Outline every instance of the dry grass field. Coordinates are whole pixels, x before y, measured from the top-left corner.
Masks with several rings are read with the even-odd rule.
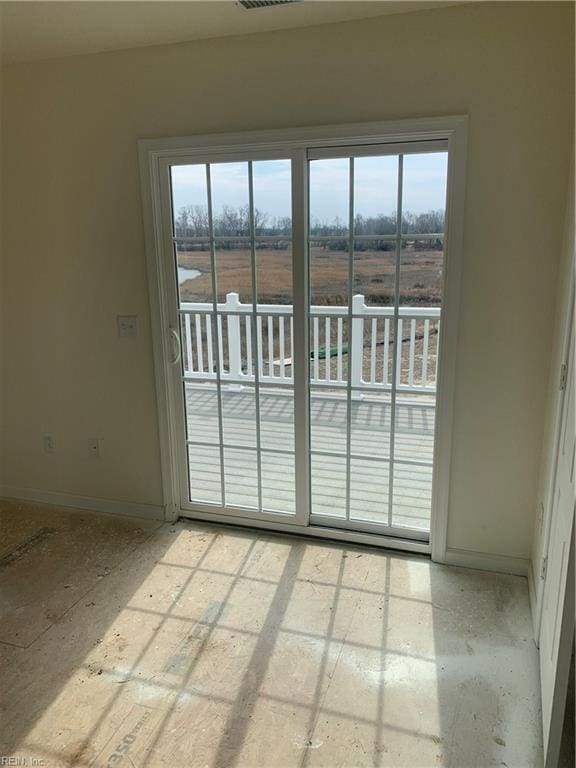
[[[423,307],[441,306],[443,252],[436,250],[417,250],[412,247],[403,251],[400,276],[400,304]],[[310,275],[312,305],[342,306],[347,304],[348,256],[346,252],[314,247],[311,252]],[[394,302],[395,255],[393,251],[363,251],[355,255],[353,292],[365,295],[366,304],[375,306],[390,305]],[[263,304],[292,304],[292,259],[290,250],[258,249],[257,257],[258,303]],[[236,292],[244,304],[252,302],[252,283],[250,250],[220,250],[216,255],[218,279],[218,301],[224,302],[227,293]],[[210,269],[210,255],[207,251],[178,252],[178,266],[198,270],[201,275],[180,283],[181,300],[193,302],[212,302],[212,288]],[[375,377],[377,381],[391,381],[394,340],[390,335],[386,377],[384,373],[385,361],[383,343],[384,331],[381,319],[377,327],[377,343]],[[372,337],[371,321],[365,320],[364,328],[363,378],[370,381]],[[437,353],[438,325],[432,320],[428,351],[429,363],[427,380],[428,386],[435,381],[434,361]],[[399,380],[404,384],[408,380],[410,326],[406,325],[403,332]],[[416,322],[416,338],[414,359],[416,382],[420,383],[423,348],[423,321]],[[318,360],[318,368],[311,364],[321,378],[326,377],[328,365],[332,382],[338,378],[338,360],[333,358]],[[330,339],[326,337],[323,319],[319,324],[319,344],[321,348],[337,345],[337,322],[330,323]],[[279,334],[275,329],[272,344],[275,375],[279,375]],[[268,324],[264,322],[262,328],[264,366],[268,366]],[[224,366],[228,367],[228,332],[225,322],[222,327],[223,356]],[[240,341],[243,369],[247,371],[247,340],[243,326]],[[340,362],[342,377],[346,380],[348,372],[348,355],[344,353]],[[289,325],[285,329],[285,357],[291,356]],[[348,319],[343,320],[343,343],[348,344]],[[202,345],[207,346],[206,331],[202,328]]]
[[[400,274],[400,303],[421,306],[439,306],[441,302],[442,269],[443,253],[438,250],[416,250],[412,245],[403,250]],[[312,247],[310,259],[310,280],[312,304],[325,305],[343,305],[347,303],[348,287],[348,252]],[[355,254],[353,292],[365,295],[368,304],[391,305],[394,300],[394,251],[363,251]],[[292,304],[292,258],[290,250],[258,249],[256,253],[258,303]],[[242,302],[252,302],[252,290],[250,250],[219,250],[216,255],[218,290],[218,300],[222,301],[228,292],[238,292]],[[181,252],[177,256],[178,266],[200,271],[200,276],[181,283],[181,297],[184,301],[203,302],[212,300],[210,268],[210,255],[207,251]]]

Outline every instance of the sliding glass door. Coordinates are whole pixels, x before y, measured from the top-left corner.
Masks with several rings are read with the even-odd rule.
[[[186,445],[182,491],[186,504],[209,505],[247,515],[279,515],[289,519],[295,518],[294,421],[293,356],[292,221],[291,160],[282,158],[269,160],[244,160],[172,166],[171,185],[174,272],[178,287],[179,338],[182,350],[178,370],[181,381]]]
[[[168,163],[162,199],[166,243],[165,278],[166,313],[172,341],[169,375],[173,409],[171,415],[182,512],[370,532],[423,540],[429,536],[432,493],[437,368],[442,306],[447,152],[444,141],[262,153],[247,150]]]
[[[396,535],[427,538],[430,528],[438,347],[442,298],[444,219],[446,192],[447,152],[442,147],[421,145],[415,150],[384,147],[310,151],[309,168],[310,372],[311,522],[362,530],[376,530]]]

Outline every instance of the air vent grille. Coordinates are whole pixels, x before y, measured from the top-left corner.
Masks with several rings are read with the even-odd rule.
[[[248,10],[256,9],[260,8],[271,7],[280,5],[291,4],[303,1],[301,0],[238,0],[238,4]]]

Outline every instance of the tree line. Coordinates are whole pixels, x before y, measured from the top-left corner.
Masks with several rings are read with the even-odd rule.
[[[205,206],[195,205],[180,207],[174,222],[175,236],[179,238],[198,238],[199,242],[181,243],[179,250],[207,250],[210,232],[208,211]],[[214,235],[224,239],[217,245],[221,249],[233,249],[246,247],[232,238],[250,237],[250,214],[249,205],[236,208],[225,206],[213,215]],[[387,215],[364,216],[358,213],[354,219],[354,233],[359,236],[368,234],[376,240],[355,243],[355,250],[392,250],[395,246],[394,241],[376,239],[380,236],[396,235],[397,221],[396,214]],[[418,214],[402,212],[402,233],[408,235],[444,233],[444,210],[434,210]],[[337,217],[331,222],[312,220],[310,228],[310,238],[331,238],[321,244],[329,250],[347,250],[348,224]],[[254,212],[254,237],[290,237],[292,233],[292,222],[290,217],[274,217],[255,207]],[[265,243],[265,248],[282,250],[288,248],[288,242]],[[432,245],[428,240],[425,244],[429,249]]]

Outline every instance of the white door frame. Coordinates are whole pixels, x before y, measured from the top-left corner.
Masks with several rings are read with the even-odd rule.
[[[546,497],[541,531],[542,541],[540,557],[541,564],[547,556],[550,540],[553,502],[556,482],[560,441],[565,399],[565,390],[564,388],[556,399],[553,424],[552,459],[550,467],[550,475],[551,479]],[[571,271],[568,305],[562,328],[561,357],[561,366],[567,366],[570,358],[570,347],[574,342],[574,327],[575,276],[573,267]],[[535,595],[535,607],[533,604],[533,621],[535,642],[539,647],[545,581],[542,577],[542,567],[539,573],[531,573],[532,583]],[[557,373],[559,386],[561,373],[558,369]]]
[[[381,546],[431,553],[434,560],[444,562],[446,555],[455,380],[463,237],[467,119],[465,115],[319,127],[143,140],[138,142],[152,329],[164,504],[166,519],[175,520],[180,514],[180,481],[174,430],[175,416],[181,406],[175,401],[170,384],[170,361],[174,353],[167,309],[168,287],[162,258],[167,242],[172,242],[162,211],[167,202],[158,191],[164,188],[162,177],[170,163],[209,155],[212,162],[217,155],[221,160],[233,159],[238,152],[253,152],[261,157],[267,152],[277,157],[279,152],[292,157],[294,171],[299,165],[294,158],[302,157],[300,172],[295,173],[292,184],[299,187],[302,195],[306,194],[306,149],[426,141],[444,138],[448,143],[448,166],[442,325],[438,355],[437,400],[430,543],[400,540],[382,535],[311,526],[287,525],[268,520],[246,520],[247,525],[331,538],[351,540]],[[303,262],[305,225],[295,220],[294,260]],[[241,519],[199,510],[194,516],[199,519],[241,524]],[[295,284],[294,314],[306,322],[307,295],[297,296]],[[300,429],[306,428],[307,413],[295,413]]]
[[[573,413],[574,393],[574,335],[573,310],[570,314],[569,353],[565,389],[563,393],[559,430],[559,444],[556,453],[549,526],[544,556],[550,559],[542,585],[539,643],[545,759],[545,766],[552,768],[557,765],[561,742],[571,653],[574,636],[574,598],[575,594],[574,573],[574,496],[569,497],[566,509],[568,517],[564,519],[560,501],[566,497],[566,460],[573,463],[573,449],[564,452],[567,439],[573,438],[575,425]],[[560,568],[558,584],[554,579],[553,568]],[[552,625],[552,616],[556,619]],[[562,549],[557,548],[562,542]],[[561,568],[566,561],[566,568]],[[575,467],[571,464],[572,473]]]

